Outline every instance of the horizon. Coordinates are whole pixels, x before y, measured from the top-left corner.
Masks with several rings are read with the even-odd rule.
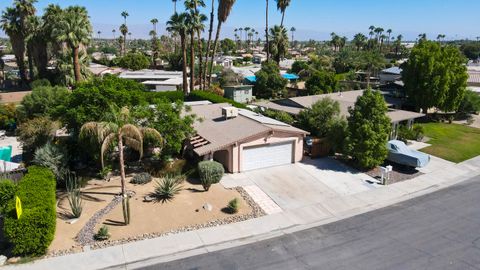
[[[446,34],[446,40],[468,39],[475,40],[480,34],[480,22],[476,18],[475,12],[480,9],[480,2],[473,3],[467,0],[426,0],[420,1],[406,0],[401,3],[369,0],[360,1],[346,0],[339,3],[333,0],[319,1],[304,0],[300,1],[292,1],[286,12],[285,25],[289,30],[293,25],[297,30],[295,34],[295,40],[303,41],[312,39],[317,40],[328,40],[332,31],[351,40],[354,35],[360,32],[366,34],[370,25],[393,30],[392,36],[403,35],[406,40],[414,41],[420,33],[426,33],[429,38],[433,39],[439,34]],[[117,29],[124,20],[119,14],[125,9],[130,15],[126,20],[133,38],[149,38],[148,32],[153,28],[149,22],[153,17],[158,19],[159,34],[165,34],[165,23],[173,12],[173,4],[170,0],[154,3],[147,0],[140,0],[133,2],[122,0],[104,0],[100,3],[94,0],[65,0],[61,1],[39,0],[36,6],[38,15],[42,14],[45,7],[49,4],[59,4],[63,7],[71,5],[78,5],[85,6],[89,12],[96,37],[98,30],[102,32],[101,38],[112,39],[112,29]],[[257,8],[252,8],[251,1],[237,1],[228,20],[223,28],[222,38],[233,38],[233,29],[248,26],[254,28],[260,33],[258,37],[263,37],[265,14],[265,2],[261,1]],[[269,17],[269,26],[279,24],[281,16],[276,9],[276,4],[274,0],[270,0]],[[209,17],[211,1],[206,1],[207,7],[201,11]],[[0,2],[0,7],[2,11],[14,1]],[[176,8],[179,12],[183,10],[183,2],[179,1]],[[250,21],[251,16],[257,18],[254,22]],[[3,31],[0,36],[5,37]]]

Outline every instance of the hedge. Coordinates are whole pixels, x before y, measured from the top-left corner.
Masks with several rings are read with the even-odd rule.
[[[205,91],[198,91],[198,90],[190,93],[190,95],[185,99],[188,101],[200,101],[207,100],[213,103],[228,103],[235,107],[243,109],[247,109],[247,105],[239,103],[227,98],[222,97],[214,93],[209,92]]]
[[[166,99],[172,102],[175,102],[179,100],[183,101],[184,99],[184,93],[181,91],[167,91],[165,92],[145,92],[144,94],[147,101],[147,102],[152,103],[156,99]]]
[[[28,172],[18,184],[16,195],[21,199],[23,212],[19,220],[17,219],[14,201],[8,207],[8,211],[4,223],[4,232],[6,237],[13,246],[13,254],[19,256],[39,256],[45,254],[54,237],[56,224],[56,183],[54,175],[49,169],[36,166],[28,167]]]

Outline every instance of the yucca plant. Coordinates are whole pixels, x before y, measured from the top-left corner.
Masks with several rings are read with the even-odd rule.
[[[83,205],[82,207],[83,201],[81,195],[80,185],[78,179],[74,173],[66,173],[64,177],[66,181],[66,185],[67,189],[68,197],[69,204],[72,212],[72,216],[75,218],[79,218],[81,216],[83,209]]]
[[[167,175],[161,181],[157,181],[156,183],[156,187],[154,192],[152,195],[158,200],[162,202],[164,202],[172,200],[175,196],[175,195],[179,194],[182,189],[181,183],[184,179],[184,177]]]

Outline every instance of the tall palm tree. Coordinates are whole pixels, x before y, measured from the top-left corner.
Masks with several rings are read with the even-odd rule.
[[[121,185],[121,193],[124,201],[127,198],[125,169],[124,162],[124,145],[139,152],[141,160],[143,153],[143,137],[148,134],[149,138],[155,138],[158,142],[163,143],[163,139],[161,135],[157,130],[150,128],[142,128],[133,124],[128,108],[125,107],[121,109],[111,106],[111,112],[106,116],[106,121],[100,122],[90,122],[86,123],[81,127],[80,136],[84,138],[95,138],[101,147],[100,153],[102,168],[105,168],[104,157],[106,152],[114,146],[118,147],[119,155],[119,161]],[[129,222],[129,213],[124,211],[124,217],[126,226]]]
[[[286,10],[290,4],[291,0],[276,0],[277,4],[277,9],[282,13],[282,17],[280,26],[283,27],[284,19]]]
[[[97,31],[98,39],[102,38],[101,37],[101,33],[103,33],[101,31]]]
[[[291,35],[292,44],[293,44],[295,40],[294,39],[294,33],[296,32],[296,28],[295,27],[291,27],[290,29]]]
[[[38,0],[15,0],[14,3],[15,8],[18,12],[20,19],[19,23],[22,30],[25,40],[31,32],[29,28],[30,24],[29,19],[35,15],[36,9],[34,5]],[[30,42],[30,45],[27,41],[27,57],[28,59],[30,79],[32,80],[34,79],[33,58],[33,53],[34,47]]]
[[[172,1],[174,5],[174,14],[177,13],[177,6],[176,5],[178,0],[172,0]]]
[[[130,14],[126,11],[123,11],[121,14],[121,15],[124,19],[124,24],[121,25],[119,29],[123,36],[123,42],[122,55],[125,55],[126,53],[127,48],[126,47],[127,34],[128,34],[127,18],[129,15]]]
[[[2,16],[0,21],[1,25],[1,29],[9,36],[10,44],[11,42],[13,52],[15,56],[16,60],[20,73],[20,78],[23,85],[27,82],[27,71],[24,60],[25,56],[26,49],[25,40],[24,34],[21,28],[20,19],[18,12],[15,8],[8,7],[5,11],[2,12]]]
[[[92,30],[92,26],[89,19],[88,12],[85,7],[76,6],[72,6],[65,9],[62,20],[59,23],[59,27],[54,30],[54,35],[59,42],[65,42],[72,51],[75,79],[76,82],[80,82],[82,79],[80,62],[79,61],[79,55],[80,47],[87,45],[90,41]]]
[[[271,40],[269,49],[272,55],[272,58],[279,64],[281,59],[285,56],[288,51],[289,42],[288,39],[288,33],[286,28],[282,26],[275,25],[274,27],[270,29]]]
[[[388,35],[388,45],[390,45],[391,35],[393,31],[391,30],[393,29],[389,29],[386,31]]]
[[[112,31],[114,41],[116,39],[116,35],[115,37],[116,30],[114,28]]]
[[[374,34],[374,30],[377,28],[373,25],[372,24],[369,28],[370,32],[369,33],[369,37],[371,40]]]
[[[159,21],[157,21],[159,20],[155,18],[150,21],[151,22],[153,26],[153,30],[154,30],[156,34],[157,32],[157,25]]]
[[[366,45],[367,38],[364,34],[360,33],[357,33],[354,37],[352,41],[355,46],[356,46],[357,50],[358,51]]]
[[[205,3],[201,0],[185,0],[185,8],[189,11],[187,19],[187,23],[189,28],[190,40],[190,88],[192,92],[194,90],[195,80],[195,34],[197,34],[198,40],[198,48],[200,52],[199,55],[201,56],[202,49],[201,32],[203,32],[205,27],[204,23],[207,19],[207,17],[199,12],[198,7],[205,7]],[[203,64],[202,57],[199,57],[199,62],[200,78],[202,70]]]
[[[268,22],[269,24],[268,14],[269,4],[269,0],[266,0],[266,25],[265,30],[266,44],[265,48],[266,48],[267,59],[267,63],[270,59],[270,54],[269,47],[270,49],[269,40],[269,35],[268,28],[269,30]]]
[[[243,34],[243,29],[244,31],[243,27],[241,27],[239,28],[240,34],[240,44],[242,44]]]
[[[218,46],[220,35],[222,24],[225,23],[229,16],[234,4],[235,4],[236,0],[219,0],[219,2],[217,14],[217,19],[218,23],[217,24],[216,35],[213,48],[212,55],[211,54],[212,59],[214,58],[218,48]],[[211,84],[211,80],[213,69],[213,65],[210,65],[209,70],[208,82],[208,86],[209,88]]]
[[[188,29],[187,21],[188,13],[180,13],[182,14],[175,13],[170,19],[167,23],[167,31],[178,34],[180,36],[180,40],[182,51],[182,63],[183,85],[183,90],[185,95],[189,95],[189,90],[187,76],[187,58],[186,41],[186,37]]]
[[[209,58],[211,47],[212,36],[213,30],[214,18],[215,4],[215,0],[212,0],[211,3],[210,24],[209,22],[209,32],[206,50],[205,55],[205,66],[203,72],[203,76],[201,84],[201,89],[205,91],[206,86],[207,76],[207,71],[209,64],[210,66]],[[238,30],[236,27],[234,31],[236,35]]]

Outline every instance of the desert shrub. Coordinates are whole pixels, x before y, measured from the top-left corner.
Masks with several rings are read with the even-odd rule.
[[[103,226],[102,226],[94,236],[94,239],[98,241],[104,241],[109,239],[110,237],[109,231],[107,226],[105,225]]]
[[[6,213],[5,212],[5,208],[6,210],[7,206],[14,198],[16,190],[16,185],[10,180],[0,180],[0,214]]]
[[[229,202],[227,208],[228,206],[229,212],[233,214],[238,213],[240,206],[240,202],[238,198],[235,198]]]
[[[49,80],[47,79],[38,79],[31,82],[31,88],[34,89],[40,87],[51,87],[51,84]]]
[[[185,179],[182,177],[178,176],[174,176],[168,175],[170,176],[166,176],[161,180],[156,182],[156,185],[154,193],[152,195],[158,200],[164,202],[172,200],[175,196],[175,195],[179,194],[182,189],[181,182]]]
[[[222,178],[225,171],[223,165],[217,162],[213,161],[203,161],[198,164],[198,170],[200,178],[201,183],[205,190],[206,191],[208,191],[212,184],[216,184],[219,183]]]
[[[63,178],[68,170],[67,166],[68,160],[66,151],[58,145],[49,142],[43,146],[36,149],[34,155],[33,163],[40,166],[48,168],[54,173],[56,180],[57,178],[57,183],[63,183]]]
[[[48,142],[53,140],[56,131],[59,127],[59,123],[53,121],[46,117],[38,117],[24,122],[19,126],[18,130],[19,140],[22,144],[24,152],[24,160],[31,161],[34,153],[36,149],[44,145]]]
[[[106,180],[108,175],[112,172],[112,167],[110,166],[106,166],[100,170],[98,174],[98,176],[102,179]]]
[[[139,173],[141,174],[137,174],[131,179],[130,183],[135,184],[139,184],[141,185],[146,184],[152,181],[152,176],[148,173]]]
[[[20,198],[22,205],[23,213],[19,219],[17,217],[14,203],[9,204],[4,222],[4,233],[9,242],[13,245],[12,253],[15,255],[37,256],[45,254],[54,237],[56,222],[56,193],[56,182],[53,174],[49,169],[35,166],[28,167],[28,172],[18,184],[16,195]]]
[[[76,175],[72,173],[69,173],[65,175],[65,178],[68,195],[68,199],[70,207],[72,212],[72,216],[75,218],[79,218],[82,214],[83,206],[82,207],[83,202],[81,196],[80,186],[80,182],[76,176]]]

